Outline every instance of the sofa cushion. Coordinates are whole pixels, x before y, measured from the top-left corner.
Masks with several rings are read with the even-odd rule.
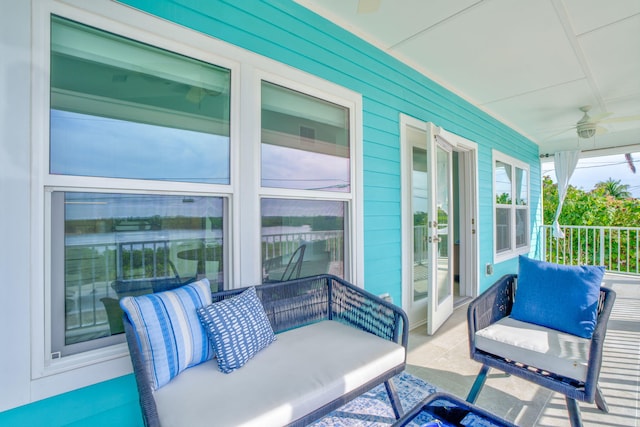
[[[406,350],[400,345],[335,321],[326,320],[278,334],[275,342],[260,352],[242,368],[229,375],[222,374],[213,360],[188,369],[154,394],[160,421],[162,427],[183,426],[198,427],[215,425],[219,427],[232,426],[255,426],[264,427],[285,425],[352,391],[376,377],[404,363]]]
[[[586,380],[588,358],[591,340],[538,325],[524,322],[508,317],[506,317],[491,325],[475,333],[476,347],[480,350],[566,377],[582,381]]]
[[[220,370],[225,373],[230,373],[241,367],[259,351],[266,347],[275,340],[275,336],[262,304],[258,298],[254,287],[250,287],[237,296],[217,302],[197,310],[200,320],[208,335],[216,355]]]
[[[530,259],[524,256],[519,256],[519,269],[516,293],[511,316],[515,319],[544,326],[586,338],[591,338],[597,321],[597,309],[600,292],[600,287],[604,273],[604,266],[567,266]]]
[[[197,316],[196,309],[211,303],[211,290],[207,279],[202,280],[169,291],[132,297],[125,297],[120,300],[120,305],[132,323],[141,351],[143,358],[152,381],[151,385],[154,390],[160,388],[185,369],[211,359],[213,355],[206,333]]]

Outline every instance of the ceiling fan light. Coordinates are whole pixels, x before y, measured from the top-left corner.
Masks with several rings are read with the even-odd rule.
[[[590,138],[594,136],[596,132],[596,126],[592,124],[585,124],[587,125],[579,126],[577,129],[577,133],[580,138],[586,139]]]

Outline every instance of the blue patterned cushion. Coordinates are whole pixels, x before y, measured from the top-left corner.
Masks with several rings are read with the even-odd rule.
[[[258,352],[269,345],[275,340],[275,336],[262,304],[257,296],[255,288],[251,287],[236,296],[210,305],[198,310],[198,314],[203,325],[206,329],[215,352],[220,370],[225,373],[229,373],[241,367]]]
[[[154,390],[160,388],[185,369],[210,359],[214,356],[205,332],[197,316],[196,309],[211,304],[211,293],[209,280],[204,279],[169,291],[133,297],[125,297],[120,300],[120,305],[132,323],[145,362],[152,378],[152,386]]]
[[[519,269],[516,293],[511,315],[514,319],[543,326],[585,338],[590,339],[595,329],[597,318],[597,309],[600,292],[600,287],[604,273],[604,266],[569,266],[530,259],[524,256],[519,256]]]

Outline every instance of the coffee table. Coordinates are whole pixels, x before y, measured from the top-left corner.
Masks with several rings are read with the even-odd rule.
[[[438,392],[430,395],[418,404],[406,414],[393,424],[393,427],[409,426],[414,427],[448,427],[453,426],[457,427],[461,426],[468,427],[516,427],[515,425],[494,415],[480,408],[450,394]]]

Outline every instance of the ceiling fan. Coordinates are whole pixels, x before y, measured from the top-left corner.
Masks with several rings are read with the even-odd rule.
[[[612,114],[608,112],[592,117],[587,113],[593,108],[589,105],[580,107],[580,109],[584,114],[582,118],[576,123],[576,131],[579,137],[583,139],[587,139],[592,137],[597,134],[607,133],[607,129],[598,125],[604,119]]]
[[[610,112],[606,112],[592,116],[588,114],[591,109],[591,105],[586,105],[579,108],[583,115],[574,126],[565,129],[560,132],[545,138],[546,141],[560,135],[571,129],[575,129],[578,137],[581,139],[588,139],[608,132],[608,129],[601,125],[606,124],[627,122],[640,120],[640,115],[627,116],[623,117],[609,117],[614,114]]]
[[[588,112],[591,108],[590,104],[579,108],[584,114],[582,118],[576,123],[576,131],[580,139],[587,139],[592,137],[595,135],[607,132],[607,129],[598,125],[601,123],[610,123],[640,120],[640,116],[630,116],[606,119],[613,114],[612,113],[606,112],[594,117],[589,116]],[[631,153],[625,153],[625,159],[632,173],[636,174],[636,170]]]

